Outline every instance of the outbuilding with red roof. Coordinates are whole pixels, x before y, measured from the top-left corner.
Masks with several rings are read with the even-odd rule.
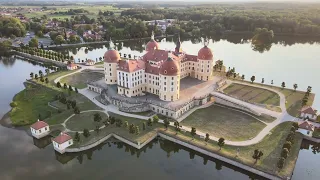
[[[313,120],[317,120],[317,110],[316,110],[309,106],[306,106],[302,108],[300,112],[300,117],[304,119]]]
[[[38,120],[38,121],[30,126],[30,131],[31,129],[32,136],[38,139],[42,138],[43,137],[48,135],[50,130],[49,126],[46,122]]]
[[[314,125],[310,122],[307,120],[305,121],[303,121],[298,123],[299,127],[298,132],[299,132],[307,136],[313,137],[312,136],[312,134],[315,129]]]
[[[55,150],[62,154],[64,153],[66,148],[72,145],[73,145],[73,140],[71,136],[65,133],[61,132],[61,134],[55,138],[53,139],[52,140],[53,145]]]

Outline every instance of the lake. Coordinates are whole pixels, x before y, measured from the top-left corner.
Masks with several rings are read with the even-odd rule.
[[[138,151],[131,147],[116,141],[108,142],[92,150],[82,153],[60,155],[55,153],[49,139],[35,140],[27,134],[28,128],[11,129],[0,126],[0,145],[1,153],[0,180],[41,179],[90,179],[133,179],[179,179],[241,179],[260,178],[242,170],[165,140],[158,139],[149,144],[143,149]],[[275,82],[284,80],[288,84],[296,81],[301,89],[311,84],[314,93],[319,93],[319,84],[307,78],[309,73],[313,77],[320,77],[315,65],[319,65],[316,54],[310,55],[316,51],[320,52],[320,44],[300,43],[285,46],[278,44],[273,44],[270,50],[263,53],[255,52],[245,40],[241,43],[222,39],[208,45],[213,49],[216,59],[223,59],[227,66],[236,67],[236,71],[245,72],[247,77],[254,74],[258,77],[264,77],[268,82],[267,77],[273,78]],[[0,118],[10,109],[9,105],[14,95],[24,88],[23,83],[29,76],[30,72],[44,71],[44,68],[18,59],[14,60],[0,60]],[[293,176],[294,180],[306,179],[311,180],[320,179],[316,169],[320,160],[319,154],[314,154],[310,143],[304,141]],[[81,48],[74,53],[77,58],[90,58],[94,59],[103,55],[108,47],[96,47],[85,53],[85,48]],[[135,55],[141,55],[142,43],[124,44],[120,52]],[[182,49],[195,55],[202,45],[188,41],[182,43]],[[168,49],[174,48],[174,43],[163,40],[159,45]],[[280,49],[288,53],[287,57],[274,59],[281,53]],[[286,70],[290,67],[300,69],[295,74]],[[289,63],[286,67],[277,67],[286,64],[282,61]],[[320,110],[318,98],[316,105]],[[246,52],[249,58],[244,58]],[[291,52],[293,47],[296,52]],[[293,76],[288,76],[289,72]]]

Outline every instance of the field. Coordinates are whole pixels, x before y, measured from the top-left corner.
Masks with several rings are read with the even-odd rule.
[[[161,131],[164,133],[175,138],[194,145],[207,150],[231,159],[253,167],[272,174],[276,174],[283,177],[291,176],[294,168],[295,162],[299,152],[302,139],[301,135],[298,133],[296,133],[294,144],[285,163],[285,165],[283,169],[279,171],[277,167],[277,163],[281,153],[282,147],[285,141],[286,137],[290,130],[292,123],[290,122],[286,122],[277,126],[272,130],[270,135],[266,136],[262,141],[254,145],[242,147],[232,146],[227,145],[223,146],[220,151],[216,141],[211,141],[206,145],[203,139],[201,139],[197,135],[193,141],[189,131],[184,133],[180,132],[176,135],[176,132],[170,127],[168,131]],[[255,149],[261,150],[264,154],[259,161],[255,165],[252,156]],[[236,157],[237,149],[239,149],[239,153],[238,157]]]
[[[200,131],[207,133],[216,137],[222,137],[228,140],[235,141],[239,141],[248,140],[256,136],[266,125],[253,117],[238,111],[229,108],[213,105],[207,108],[201,109],[194,112],[181,122],[181,126],[182,125],[190,127],[194,127]]]
[[[133,124],[137,126],[139,126],[139,131],[141,132],[137,135],[138,134],[130,134],[128,128],[127,128],[122,125],[122,127],[118,127],[117,128],[115,124],[110,124],[110,125],[100,130],[99,133],[95,132],[91,132],[91,134],[87,139],[83,136],[81,136],[81,142],[77,143],[76,143],[71,147],[75,147],[84,146],[90,144],[102,138],[111,133],[114,133],[137,144],[138,144],[138,142],[142,143],[149,139],[155,135],[157,131],[156,130],[156,129],[164,126],[158,123],[155,123],[151,126],[146,126],[146,130],[143,130],[143,122],[147,122],[144,120],[133,118],[126,117],[111,113],[109,115],[118,119],[121,119],[123,123],[128,120],[128,125]],[[72,136],[74,136],[74,133],[71,133]]]
[[[43,7],[44,6],[28,6],[24,8],[31,8],[35,10],[28,11],[28,9],[23,10],[16,13],[21,13],[25,15],[27,18],[38,17],[45,15],[49,18],[56,18],[61,19],[70,18],[74,15],[54,14],[56,12],[65,12],[69,10],[70,9],[83,9],[88,11],[90,13],[84,13],[90,18],[94,18],[98,17],[99,10],[100,11],[111,11],[115,13],[115,15],[120,15],[121,12],[127,8],[122,8],[120,9],[112,6],[106,5],[71,5],[67,6],[45,6],[52,9],[43,11],[39,9]],[[11,8],[14,6],[4,6],[3,7]],[[52,8],[56,8],[58,10],[53,10]],[[77,15],[81,15],[83,14],[79,14]]]
[[[263,104],[275,106],[279,106],[280,104],[280,98],[278,94],[271,91],[246,85],[238,84],[234,83],[230,85],[225,89],[223,91],[227,94],[233,97],[249,102]]]
[[[103,125],[103,121],[105,121],[106,120],[108,116],[105,113],[101,112],[85,112],[83,113],[77,114],[70,118],[66,123],[66,127],[71,130],[76,131],[81,131],[86,128],[86,129],[93,130],[97,127],[96,126],[100,127]],[[103,119],[99,122],[94,122],[94,114],[96,114],[96,113],[100,114],[102,118]]]
[[[81,71],[81,72],[73,74],[62,79],[61,79],[60,83],[64,84],[65,83],[68,85],[70,85],[79,89],[82,89],[87,87],[87,84],[85,83],[92,82],[97,80],[101,80],[100,79],[105,76],[101,73],[97,72],[84,71]]]

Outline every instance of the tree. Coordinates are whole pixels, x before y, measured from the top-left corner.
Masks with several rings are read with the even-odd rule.
[[[13,108],[17,107],[17,103],[13,101],[13,102],[10,103],[10,107]]]
[[[83,132],[84,137],[86,137],[86,138],[90,136],[90,133],[88,129],[84,129]]]
[[[56,86],[58,87],[56,88],[61,88],[61,86],[60,82],[57,82]]]
[[[30,74],[30,78],[33,79],[34,77],[34,73],[32,71]]]
[[[283,90],[286,86],[285,83],[286,82],[282,82],[281,86]]]
[[[251,79],[252,84],[255,80],[255,76],[252,76]]]
[[[193,127],[191,129],[191,133],[190,131],[192,138],[193,141],[195,134],[196,136],[196,129],[197,128]]]
[[[297,131],[299,127],[298,122],[293,122],[292,126],[295,127],[295,128]]]
[[[167,131],[167,129],[170,123],[168,119],[165,119],[164,121],[164,125]]]
[[[285,148],[289,150],[290,152],[292,145],[293,144],[289,141],[286,141],[283,146],[283,148]]]
[[[75,108],[77,103],[76,104],[76,100],[72,100],[74,101],[71,101],[71,105],[73,109]]]
[[[265,81],[263,77],[261,83],[264,84],[264,80]]]
[[[281,157],[285,158],[286,159],[288,157],[289,151],[287,148],[283,148],[282,152],[281,153]]]
[[[298,87],[298,85],[295,83],[293,86],[295,92]]]
[[[73,91],[73,89],[71,85],[69,85],[69,91]]]
[[[225,139],[223,138],[219,138],[218,142],[218,146],[221,148],[218,150],[222,150],[221,149],[225,144],[224,140],[225,142]]]
[[[34,47],[38,48],[39,43],[38,40],[39,39],[33,38],[29,41],[29,47]]]
[[[38,82],[38,74],[35,74],[35,78]]]
[[[78,90],[75,86],[75,92],[78,93]]]
[[[153,123],[158,123],[159,119],[157,115],[156,114],[153,118]]]
[[[62,35],[58,35],[54,40],[55,44],[59,44],[60,45],[65,42],[65,40],[63,36]]]
[[[98,113],[95,113],[94,116],[94,121],[96,122],[100,122],[102,120],[102,116]]]
[[[96,126],[95,131],[97,134],[99,133],[100,129],[100,127],[98,126]]]
[[[210,137],[208,136],[210,136],[207,132],[206,134],[205,141],[207,146],[207,142],[209,141]]]
[[[147,129],[146,128],[146,124],[147,123],[143,122],[143,130]]]
[[[74,109],[74,113],[76,114],[80,114],[80,109],[76,106]]]
[[[255,163],[263,156],[263,152],[257,149],[256,150],[255,148],[254,153],[252,157],[254,160],[255,158]]]
[[[11,48],[12,44],[12,42],[8,40],[3,40],[5,41],[0,42],[0,56],[3,56],[1,55],[5,56],[10,55]],[[0,30],[1,28],[1,20],[0,22]],[[1,36],[1,31],[0,33],[0,38]]]
[[[140,134],[139,128],[138,124],[136,127],[135,125],[135,131],[136,135]]]
[[[178,121],[175,121],[174,124],[176,132],[176,135],[180,130],[180,125]]]
[[[245,75],[242,75],[241,78],[242,82],[245,78]]]
[[[147,126],[152,126],[152,120],[153,119],[149,118],[147,124],[149,125]]]
[[[275,84],[274,83],[273,79],[272,81],[271,79],[271,85]]]
[[[127,128],[128,126],[128,121],[125,121],[124,123],[124,127]]]
[[[129,133],[134,134],[136,129],[135,130],[135,125],[133,124],[132,123],[129,127]]]
[[[42,77],[43,77],[43,73],[42,70],[39,70],[39,76]]]
[[[67,104],[67,108],[68,110],[72,108],[69,106],[71,106],[68,102]]]
[[[66,83],[64,83],[64,89],[67,89],[68,87]]]
[[[44,76],[41,76],[40,81],[43,83],[45,81],[43,77]]]
[[[281,169],[283,168],[285,160],[285,158],[281,157],[278,162],[277,165],[278,168]]]
[[[46,85],[47,84],[49,83],[49,79],[47,78],[45,78]]]
[[[81,141],[80,140],[80,136],[78,132],[77,133],[76,131],[74,140],[77,142]]]
[[[49,69],[45,69],[46,75],[49,75],[50,71]]]
[[[121,119],[117,119],[116,121],[116,125],[117,127],[121,127],[123,123]]]

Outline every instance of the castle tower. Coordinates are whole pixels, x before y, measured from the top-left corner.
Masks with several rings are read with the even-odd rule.
[[[116,50],[108,50],[104,55],[104,66],[105,80],[106,84],[117,84],[117,66],[120,59],[121,59],[120,56],[119,52]]]
[[[169,51],[168,55],[168,59],[162,63],[161,68],[160,66],[159,79],[160,79],[159,83],[160,87],[159,94],[159,98],[164,101],[175,101],[179,99],[180,85],[180,70],[179,63],[170,57],[171,53]]]
[[[197,60],[198,58],[198,67],[196,67],[196,73],[195,78],[196,78],[203,81],[207,81],[212,79],[213,66],[214,66],[213,54],[211,50],[208,46],[209,42],[207,38],[204,41],[204,47],[199,50]]]

